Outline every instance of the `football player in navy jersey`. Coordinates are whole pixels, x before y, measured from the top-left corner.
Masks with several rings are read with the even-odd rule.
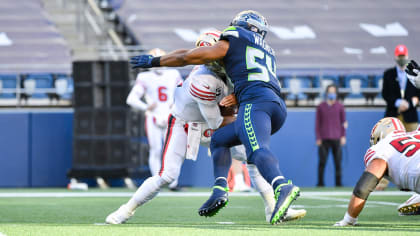
[[[270,150],[270,136],[276,132],[282,127],[287,115],[285,103],[280,97],[280,85],[276,75],[276,62],[274,50],[263,40],[269,27],[266,20],[259,12],[249,10],[238,13],[232,21],[231,26],[224,30],[218,43],[210,47],[201,47],[189,50],[181,49],[160,57],[154,57],[150,55],[142,55],[131,58],[132,68],[147,68],[163,66],[177,67],[193,64],[204,64],[215,61],[220,61],[223,65],[234,86],[234,92],[239,104],[238,116],[235,122],[217,130],[213,135],[210,147],[214,165],[215,183],[210,197],[199,210],[199,214],[203,216],[213,216],[228,203],[227,177],[231,162],[229,148],[242,143],[246,146],[247,159],[249,163],[254,163],[263,176],[272,186],[275,193],[276,205],[270,220],[272,224],[282,221],[290,205],[299,195],[300,189],[285,178],[280,170],[278,160]]]

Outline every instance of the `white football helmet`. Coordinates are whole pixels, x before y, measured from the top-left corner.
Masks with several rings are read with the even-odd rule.
[[[163,50],[159,48],[155,48],[151,49],[148,53],[149,54],[153,56],[153,57],[157,57],[161,56],[166,55],[166,52]]]
[[[213,31],[208,31],[201,34],[196,41],[195,45],[197,46],[195,47],[212,46],[217,43],[220,37],[221,33],[220,31],[216,30],[211,30]]]
[[[372,146],[376,144],[382,139],[384,138],[389,134],[393,132],[406,132],[405,128],[401,121],[399,119],[392,117],[386,117],[377,122],[373,128],[371,132],[370,139],[370,145]]]

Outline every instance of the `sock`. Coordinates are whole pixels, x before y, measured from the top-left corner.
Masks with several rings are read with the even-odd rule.
[[[269,150],[264,148],[260,148],[254,152],[253,153],[250,159],[257,167],[259,171],[266,181],[271,184],[272,188],[275,190],[279,184],[287,183],[287,182],[280,170],[278,160]]]
[[[215,147],[211,146],[211,150],[213,161],[214,172],[214,176],[216,180],[215,185],[226,187],[227,185],[227,181],[226,181],[231,164],[232,161],[229,148],[223,147]],[[223,176],[224,181],[221,181],[222,178],[218,178]]]
[[[167,182],[162,179],[159,175],[151,177],[150,177],[144,181],[144,182],[138,189],[132,197],[126,204],[127,208],[131,211],[133,211],[138,207],[144,204],[154,198],[158,193],[163,185],[167,184]]]
[[[244,177],[242,173],[238,174],[237,173],[234,177],[235,181],[235,186],[238,185],[238,186],[243,185],[241,186],[246,185],[244,179]]]
[[[215,186],[220,186],[224,188],[228,187],[227,186],[227,179],[223,177],[220,177],[216,178],[214,185]]]
[[[256,166],[252,164],[248,164],[247,166],[250,177],[252,182],[256,189],[260,194],[263,200],[265,207],[273,211],[275,204],[274,194],[273,190],[271,186],[261,175],[258,170]]]

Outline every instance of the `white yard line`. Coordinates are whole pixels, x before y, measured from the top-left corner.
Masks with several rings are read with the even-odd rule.
[[[0,193],[0,198],[36,198],[55,197],[59,198],[86,197],[131,197],[135,192],[72,192],[7,192]],[[340,201],[340,199],[334,198],[327,198],[333,196],[343,196],[347,197],[351,196],[351,192],[324,192],[310,191],[306,191],[301,193],[301,197],[306,198],[312,198],[316,197],[320,200],[333,200]],[[210,195],[210,191],[206,192],[162,192],[157,196],[164,197],[207,197]],[[381,192],[374,192],[370,195],[375,196],[409,196],[413,194],[412,192],[388,191]],[[255,192],[249,193],[229,193],[230,196],[248,197],[251,196],[259,196],[259,193]],[[348,199],[344,200],[348,202]]]
[[[332,197],[314,196],[307,196],[306,198],[318,200],[334,201],[341,202],[349,202],[349,199],[337,198]],[[398,206],[402,203],[387,202],[383,201],[368,201],[369,204],[387,205],[390,206]],[[385,195],[381,194],[381,196],[397,196],[395,195]],[[399,196],[401,196],[400,194]]]

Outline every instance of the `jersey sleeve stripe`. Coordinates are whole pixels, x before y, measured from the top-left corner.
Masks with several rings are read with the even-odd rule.
[[[375,152],[374,152],[369,155],[365,156],[364,160],[365,158],[365,165],[368,163],[370,159],[374,156]]]
[[[190,93],[193,95],[204,98],[209,99],[214,99],[217,97],[214,95],[210,96],[199,93],[192,89],[190,89]]]
[[[198,92],[201,93],[209,95],[217,95],[215,93],[201,90],[194,86],[194,84],[191,84],[191,89],[193,89]]]
[[[198,98],[202,100],[209,101],[215,101],[215,99],[209,98],[203,98],[193,94],[192,92],[191,95]]]

